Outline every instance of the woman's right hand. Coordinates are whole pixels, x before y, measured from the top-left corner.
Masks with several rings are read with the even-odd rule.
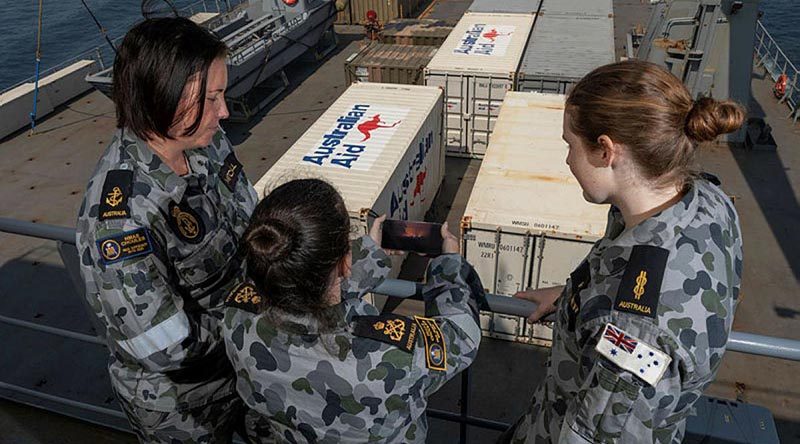
[[[449,231],[447,221],[441,226],[441,235],[443,240],[442,245],[442,254],[458,254],[460,249],[459,239],[453,234]]]
[[[538,321],[550,314],[556,312],[556,303],[564,288],[564,286],[535,289],[530,289],[518,292],[513,295],[514,297],[527,300],[537,304],[537,309],[526,319],[530,324]]]

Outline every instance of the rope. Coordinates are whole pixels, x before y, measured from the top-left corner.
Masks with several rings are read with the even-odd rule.
[[[29,136],[32,135],[35,128],[35,123],[37,111],[38,91],[39,77],[40,73],[41,51],[42,18],[43,16],[43,0],[39,0],[38,24],[37,37],[37,44],[35,57],[36,61],[35,70],[35,84],[33,102],[33,108],[31,113],[29,113],[31,124],[31,128]]]

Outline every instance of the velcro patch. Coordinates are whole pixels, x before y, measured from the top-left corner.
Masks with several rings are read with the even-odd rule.
[[[234,191],[238,178],[242,169],[242,165],[235,156],[232,151],[225,159],[221,169],[220,170],[220,177],[222,181],[231,192]]]
[[[133,171],[127,170],[112,170],[107,173],[105,181],[103,185],[98,217],[100,221],[111,219],[128,218],[130,215],[128,200],[132,191]]]
[[[590,278],[590,269],[588,261],[584,260],[570,275],[570,282],[571,284],[568,308],[568,329],[574,332],[576,320],[580,310],[581,302],[580,295],[579,293],[588,286]]]
[[[633,374],[653,387],[661,380],[671,361],[671,357],[657,349],[628,334],[620,328],[608,322],[595,348],[600,354],[619,367]]]
[[[648,317],[655,319],[658,305],[663,277],[669,253],[666,249],[653,246],[638,245],[633,248],[613,306],[615,310]]]
[[[168,211],[169,211],[168,221],[170,226],[177,235],[184,241],[192,244],[196,244],[201,242],[205,236],[205,227],[203,221],[191,207],[184,202],[177,204],[174,202],[170,202]]]
[[[376,316],[357,316],[353,317],[353,334],[360,337],[365,337],[396,346],[401,349],[407,352],[411,352],[415,347],[418,328],[417,324],[412,320],[404,316],[389,314],[384,314]]]
[[[425,344],[426,352],[426,364],[429,369],[443,371],[447,371],[447,356],[445,340],[438,324],[435,319],[417,316],[414,317],[420,328]]]
[[[153,249],[149,231],[145,228],[140,228],[135,230],[123,232],[119,234],[98,240],[96,242],[100,256],[105,264],[110,264],[127,259],[152,253]]]
[[[246,283],[240,283],[228,294],[224,302],[224,305],[241,309],[254,313],[259,313],[263,298],[258,293],[256,289],[252,284]]]

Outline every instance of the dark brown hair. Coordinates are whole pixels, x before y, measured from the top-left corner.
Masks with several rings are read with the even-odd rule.
[[[731,101],[718,101],[711,98],[700,98],[695,102],[682,82],[660,66],[648,62],[632,60],[600,66],[588,74],[577,83],[567,98],[566,109],[571,119],[570,129],[584,140],[588,147],[596,148],[598,137],[605,135],[629,148],[634,161],[644,178],[666,184],[684,184],[691,175],[690,169],[694,162],[694,152],[698,143],[713,140],[719,135],[737,130],[742,125],[745,115],[743,108]]]
[[[258,204],[251,218],[250,224],[244,233],[240,250],[245,257],[247,274],[265,300],[262,310],[268,307],[274,307],[290,313],[317,315],[330,306],[325,296],[334,270],[349,251],[350,221],[343,199],[331,185],[319,179],[301,179],[291,181],[277,187]]]
[[[225,57],[227,53],[226,45],[215,35],[187,19],[170,17],[145,20],[131,29],[124,38],[114,62],[112,98],[116,106],[117,127],[131,129],[140,139],[147,140],[155,136],[171,139],[168,130],[187,113],[197,109],[195,120],[182,135],[187,136],[196,133],[202,118],[205,102],[208,69],[214,60]],[[189,107],[176,116],[185,85],[198,75],[200,87],[196,99],[196,107]]]

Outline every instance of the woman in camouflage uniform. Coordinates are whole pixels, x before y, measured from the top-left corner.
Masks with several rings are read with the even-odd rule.
[[[694,101],[678,79],[656,65],[635,60],[602,66],[586,76],[572,90],[567,100],[562,134],[569,147],[567,162],[589,203],[611,203],[606,233],[569,277],[566,286],[525,292],[515,295],[539,303],[531,322],[556,311],[552,350],[546,378],[536,391],[529,409],[500,441],[518,443],[681,443],[686,419],[693,405],[717,374],[728,337],[739,293],[742,265],[742,246],[738,217],[731,202],[714,181],[690,172],[697,144],[739,128],[745,114],[736,104],[704,98]]]
[[[119,49],[114,66],[113,91],[118,129],[90,180],[77,221],[77,240],[88,301],[106,327],[110,356],[109,369],[113,388],[133,428],[143,442],[230,442],[233,424],[243,408],[234,390],[234,373],[226,358],[219,327],[223,297],[243,272],[236,247],[258,198],[218,124],[228,116],[224,94],[227,83],[226,47],[217,37],[184,18],[149,19],[130,30]]]
[[[276,188],[257,207],[243,242],[249,279],[229,294],[223,327],[228,354],[238,374],[237,390],[255,415],[250,433],[271,429],[278,442],[299,443],[424,443],[428,426],[425,415],[428,396],[473,362],[481,338],[475,294],[469,288],[474,271],[458,253],[458,240],[443,227],[443,255],[431,260],[423,293],[427,316],[408,317],[382,313],[361,298],[388,275],[392,263],[378,244],[383,217],[376,220],[369,234],[349,243],[350,220],[341,196],[328,184],[317,179],[294,180]]]

